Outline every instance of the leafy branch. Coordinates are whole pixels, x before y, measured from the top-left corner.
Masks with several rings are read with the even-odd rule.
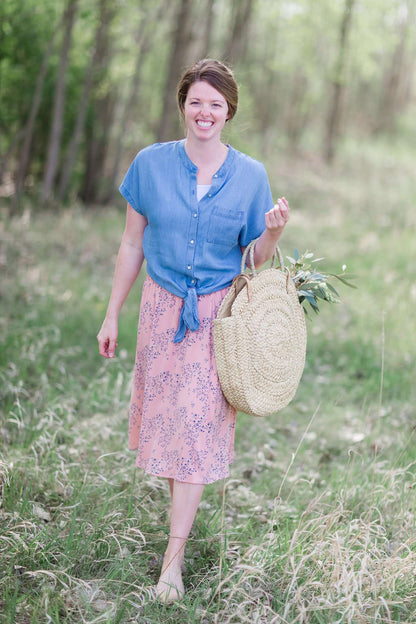
[[[306,314],[307,312],[306,304],[309,304],[315,313],[319,312],[318,300],[322,300],[331,303],[339,303],[340,301],[338,292],[330,282],[331,279],[335,279],[352,288],[357,288],[348,281],[355,277],[346,273],[346,265],[343,265],[341,274],[323,273],[316,270],[312,265],[324,259],[322,258],[313,259],[314,255],[312,252],[306,251],[301,256],[295,248],[293,257],[286,256],[291,264],[288,268],[297,289],[300,303],[302,303]]]

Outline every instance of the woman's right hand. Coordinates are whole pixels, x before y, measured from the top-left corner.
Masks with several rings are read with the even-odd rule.
[[[108,358],[115,358],[115,350],[117,346],[118,326],[117,320],[109,319],[106,318],[103,323],[97,337],[98,342],[99,346],[99,352],[101,356]]]

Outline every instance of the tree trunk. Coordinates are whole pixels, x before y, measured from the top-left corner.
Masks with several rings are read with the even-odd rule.
[[[56,85],[52,121],[45,172],[41,197],[42,201],[48,201],[52,193],[54,183],[58,167],[59,155],[61,144],[66,95],[67,77],[67,72],[72,31],[75,19],[78,0],[68,0],[63,20],[64,36],[61,50],[59,67]]]
[[[107,184],[105,184],[106,189],[102,190],[101,186],[104,179],[104,169],[108,148],[110,131],[113,117],[114,101],[111,93],[107,93],[105,96],[96,101],[91,121],[87,128],[86,139],[87,137],[87,160],[82,189],[80,193],[81,199],[87,204],[93,204],[101,201],[101,197],[107,195]]]
[[[355,0],[345,0],[343,17],[341,23],[338,56],[335,68],[335,74],[332,83],[332,97],[329,110],[325,143],[325,158],[328,163],[332,163],[335,155],[335,146],[339,130],[341,115],[342,100],[345,92],[345,65],[348,43],[348,38],[351,26],[352,14]]]
[[[407,59],[407,48],[409,29],[414,19],[414,13],[409,6],[409,12],[400,25],[400,30],[398,43],[394,51],[390,66],[382,86],[382,92],[379,99],[380,104],[375,128],[375,132],[381,132],[391,130],[394,124],[395,118],[398,112],[403,109],[407,98],[408,84],[406,84],[408,77],[413,75],[409,69]]]
[[[60,180],[58,197],[60,201],[63,201],[66,195],[68,187],[75,163],[80,141],[85,124],[90,96],[93,84],[93,78],[94,72],[99,62],[99,52],[102,47],[102,41],[106,27],[105,18],[105,10],[106,0],[99,0],[99,16],[95,39],[94,48],[89,65],[86,72],[84,80],[83,87],[79,103],[77,116],[75,125],[71,140],[68,149]]]
[[[151,48],[153,32],[148,30],[148,26],[150,22],[157,23],[160,19],[165,11],[166,6],[162,2],[158,9],[155,13],[148,13],[143,19],[140,25],[136,38],[136,48],[138,51],[134,72],[130,82],[130,92],[123,106],[119,128],[114,150],[114,158],[108,193],[103,201],[108,202],[112,199],[120,169],[120,165],[123,139],[129,122],[133,114],[134,108],[138,101],[141,79],[142,64],[145,57]]]
[[[210,52],[212,40],[212,36],[214,19],[214,6],[215,0],[207,0],[207,4],[205,13],[206,17],[205,26],[202,37],[202,43],[201,58],[205,58],[210,56]]]
[[[93,91],[97,92],[92,100],[89,121],[86,134],[87,141],[86,146],[86,164],[82,188],[79,195],[86,204],[97,203],[101,191],[100,187],[104,178],[104,169],[113,117],[114,101],[115,96],[110,88],[102,94],[102,85],[106,83],[106,77],[111,60],[112,46],[110,27],[115,14],[115,4],[110,0],[101,0],[101,16],[102,28],[97,46],[96,63],[93,74]]]
[[[41,67],[37,77],[34,94],[28,119],[24,129],[24,140],[17,170],[15,186],[14,207],[18,206],[20,194],[23,187],[28,168],[36,118],[39,111],[45,79],[48,68],[50,58],[53,52],[56,33],[55,31],[48,45],[43,58]]]
[[[232,14],[232,23],[230,28],[231,34],[224,52],[224,59],[229,63],[234,65],[237,61],[242,62],[245,60],[247,49],[247,44],[249,28],[253,5],[253,0],[234,0]]]
[[[292,89],[290,90],[286,116],[285,121],[285,127],[287,136],[289,140],[290,149],[295,153],[303,132],[307,126],[308,120],[311,110],[305,97],[310,88],[306,77],[302,72],[302,67],[294,73],[292,84]]]
[[[177,108],[175,98],[175,89],[186,61],[187,53],[190,43],[190,36],[192,0],[180,0],[177,11],[175,28],[172,34],[172,44],[171,51],[163,97],[163,108],[158,133],[158,141],[164,141],[177,138],[179,130],[179,126]]]
[[[6,172],[7,165],[14,152],[17,148],[24,135],[25,128],[20,128],[13,138],[6,152],[1,155],[0,166],[0,184],[2,183]]]

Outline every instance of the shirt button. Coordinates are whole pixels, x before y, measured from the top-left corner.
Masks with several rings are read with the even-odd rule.
[[[194,244],[194,240],[190,240],[190,244]]]
[[[208,197],[212,197],[212,194],[210,193],[209,192]]]
[[[193,285],[195,283],[195,279],[192,279],[191,282]]]
[[[216,174],[212,177],[217,178],[218,178],[218,175]]]
[[[197,213],[194,213],[193,216],[195,218],[198,216]]]
[[[191,264],[190,266],[189,264],[187,267],[188,270],[191,270],[192,268]]]

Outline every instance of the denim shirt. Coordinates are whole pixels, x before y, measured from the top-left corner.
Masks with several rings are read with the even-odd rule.
[[[179,342],[184,338],[187,328],[193,331],[199,328],[197,296],[211,293],[229,286],[234,278],[240,271],[242,253],[241,249],[265,230],[264,214],[274,206],[265,168],[261,163],[229,146],[226,160],[214,175],[208,193],[198,202],[197,195],[197,167],[189,158],[185,149],[185,140],[150,145],[139,152],[130,166],[120,187],[121,194],[134,209],[146,218],[148,223],[143,235],[143,249],[147,264],[147,272],[154,281],[168,291],[184,299],[178,330],[175,335],[174,342]]]

